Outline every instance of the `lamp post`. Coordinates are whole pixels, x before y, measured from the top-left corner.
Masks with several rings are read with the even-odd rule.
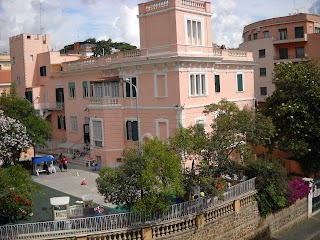
[[[130,78],[126,78],[125,77],[124,82],[129,84],[133,87],[135,88],[136,94],[136,108],[137,120],[138,136],[138,152],[140,155],[141,151],[140,134],[139,119],[139,103],[138,96],[139,98],[138,90],[136,85],[132,83]]]

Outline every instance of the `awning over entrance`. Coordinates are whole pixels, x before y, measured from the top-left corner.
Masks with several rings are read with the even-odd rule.
[[[119,81],[120,79],[120,77],[118,76],[114,76],[110,77],[111,76],[107,77],[101,77],[94,80],[90,80],[94,82],[103,81]]]

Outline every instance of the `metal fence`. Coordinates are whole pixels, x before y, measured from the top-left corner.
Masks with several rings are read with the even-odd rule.
[[[255,190],[255,178],[254,178],[228,188],[221,198],[212,196],[199,198],[195,200],[177,204],[171,205],[166,213],[155,213],[150,216],[145,216],[144,214],[134,213],[125,213],[102,216],[83,218],[71,219],[60,221],[53,221],[12,225],[0,226],[0,239],[8,240],[23,239],[31,239],[62,236],[105,231],[111,231],[132,227],[147,225],[157,222],[170,220],[194,214],[199,214],[205,210],[215,207],[218,204],[226,202],[237,198],[245,194]]]

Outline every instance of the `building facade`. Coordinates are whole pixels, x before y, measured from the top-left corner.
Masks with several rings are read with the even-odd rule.
[[[313,58],[318,59],[320,56],[320,16],[311,14],[298,13],[293,15],[282,17],[263,20],[245,26],[243,32],[243,42],[239,48],[244,51],[252,51],[254,60],[259,63],[254,68],[255,97],[257,98],[258,103],[263,104],[267,96],[270,96],[276,88],[272,82],[274,64],[287,61],[296,62],[304,61],[308,58]]]
[[[8,55],[0,55],[0,94],[4,92],[6,92],[10,91],[11,83],[11,71],[10,56]]]
[[[116,167],[121,161],[122,153],[125,148],[137,146],[138,141],[142,144],[156,137],[164,141],[174,134],[179,125],[186,127],[199,123],[204,124],[208,130],[215,116],[203,114],[204,107],[209,104],[216,103],[225,98],[236,103],[241,108],[254,108],[254,87],[253,83],[254,65],[252,53],[243,51],[216,49],[212,48],[211,25],[211,3],[197,0],[157,0],[139,4],[140,42],[141,49],[116,53],[96,58],[81,59],[74,61],[63,61],[59,70],[51,71],[48,80],[52,89],[63,88],[62,92],[64,99],[64,108],[60,115],[65,121],[65,125],[54,130],[64,132],[68,143],[79,143],[90,142],[91,150],[91,157],[101,162],[103,166]],[[47,86],[43,86],[51,97],[52,94]],[[53,126],[56,119],[52,118]],[[45,51],[44,55],[50,55]]]

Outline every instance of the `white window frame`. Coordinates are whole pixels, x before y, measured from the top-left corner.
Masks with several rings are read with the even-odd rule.
[[[162,118],[160,119],[155,119],[156,131],[156,135],[159,139],[160,137],[160,123],[166,123],[166,130],[167,138],[169,138],[169,120],[167,119]]]
[[[168,90],[167,75],[166,73],[162,74],[160,73],[158,73],[154,75],[154,94],[156,98],[167,98],[168,96]],[[158,87],[158,76],[164,76],[165,82],[165,95],[163,96],[159,96]]]
[[[193,72],[189,73],[188,83],[189,87],[189,97],[207,96],[208,94],[208,80],[207,73],[201,72]],[[202,76],[204,76],[205,89],[203,89],[203,81]],[[200,77],[197,77],[198,76]]]
[[[78,132],[78,125],[77,116],[70,116],[70,122],[71,128],[71,132]]]
[[[103,147],[104,145],[104,129],[103,118],[90,118],[90,140],[92,143],[94,147]],[[95,127],[94,122],[100,122],[101,128],[101,130],[99,134],[96,134],[96,129],[94,129]],[[97,146],[96,142],[101,142],[101,146]],[[99,135],[101,136],[98,136]]]
[[[206,130],[206,117],[204,116],[200,116],[202,117],[197,117],[194,119],[194,123],[195,125],[198,124],[202,124],[204,127],[205,132]]]
[[[138,82],[138,77],[136,76],[128,76],[123,79],[125,79],[129,78],[131,82],[132,77],[133,78],[137,79],[136,80],[136,84],[132,84],[132,85],[130,84],[126,85],[128,84],[124,81],[123,83],[124,97],[127,98],[137,98],[133,96],[133,89],[135,88],[132,86],[135,85],[137,89],[137,91],[139,91],[138,83],[139,81]],[[129,85],[130,87],[130,96],[127,97],[127,86]],[[136,92],[136,97],[137,95],[138,93],[139,95],[139,92]]]
[[[237,72],[235,77],[236,83],[236,92],[240,93],[245,92],[245,82],[244,73],[242,72]],[[241,91],[238,90],[238,80],[237,76],[241,74],[242,76],[242,84],[243,90]]]
[[[189,45],[200,46],[204,46],[205,44],[205,40],[204,35],[205,37],[204,30],[205,32],[204,21],[205,23],[204,18],[197,17],[193,16],[185,16],[185,22],[184,20],[185,26],[185,36],[186,44]],[[190,32],[192,36],[191,37],[191,44],[189,41],[189,36],[188,38],[189,33],[188,28],[188,21],[190,21],[191,30]],[[193,31],[193,22],[196,22],[196,32]],[[194,33],[196,35],[195,37],[196,41],[195,43],[193,42],[194,36],[193,38]],[[198,31],[198,27],[200,23],[200,32]],[[199,35],[200,37],[200,44],[199,41]]]

